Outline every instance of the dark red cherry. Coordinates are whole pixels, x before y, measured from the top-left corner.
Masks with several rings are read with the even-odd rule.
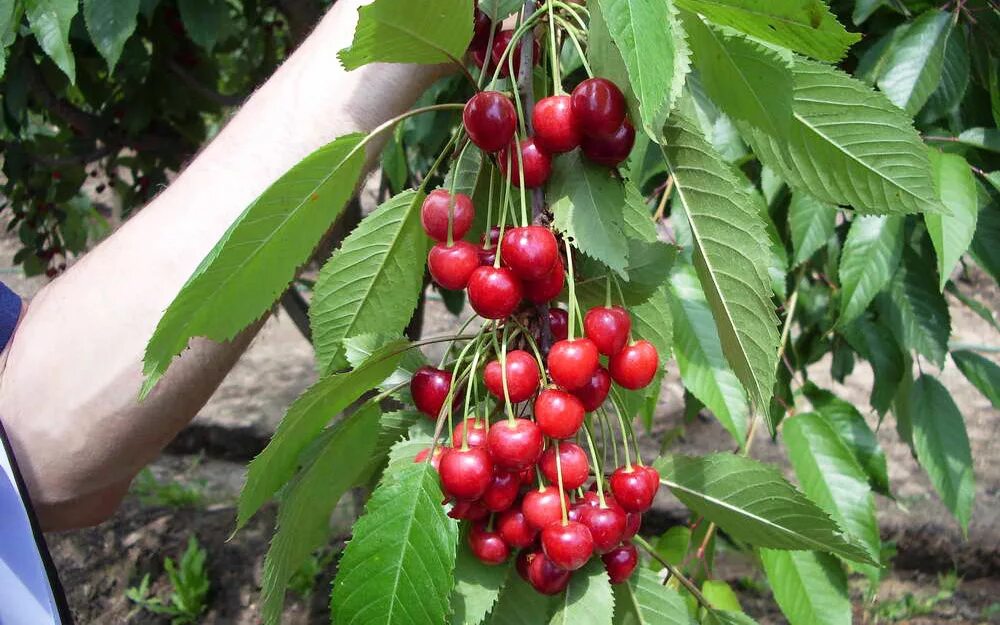
[[[515,561],[515,567],[520,577],[530,583],[529,576],[528,578],[530,564],[536,555],[541,554],[540,549],[528,550],[530,549],[523,549],[518,555]]]
[[[484,248],[494,248],[498,246],[500,239],[500,228],[497,226],[492,226],[481,238],[481,243]]]
[[[538,459],[542,451],[542,433],[536,424],[530,420],[518,418],[513,420],[504,419],[493,424],[490,428],[487,440],[487,448],[497,466],[510,471],[521,471],[533,465]]]
[[[574,436],[580,428],[585,416],[584,406],[574,395],[559,389],[549,388],[540,392],[534,404],[534,413],[537,424],[542,433],[551,438],[562,439]]]
[[[659,364],[657,350],[649,341],[641,340],[637,342],[627,346],[609,359],[609,370],[614,381],[625,388],[635,390],[647,386],[653,379],[658,369]]]
[[[651,507],[654,498],[656,494],[656,489],[651,487],[651,482],[647,473],[639,468],[640,467],[621,467],[615,470],[609,479],[612,492],[618,504],[628,512],[643,512]]]
[[[638,512],[628,512],[626,515],[626,528],[623,536],[623,540],[628,540],[636,535],[641,526],[642,518],[642,513]]]
[[[619,584],[625,582],[631,575],[638,563],[638,554],[634,545],[630,542],[626,542],[620,546],[615,548],[601,556],[610,580],[612,584]]]
[[[439,446],[434,448],[434,453],[430,461],[432,466],[435,470],[439,470],[441,456],[442,456],[445,449]],[[414,463],[420,463],[426,461],[427,457],[431,453],[431,449],[429,447],[418,452],[414,458]]]
[[[524,350],[516,350],[506,353],[506,381],[509,398],[512,403],[519,403],[530,399],[538,388],[540,379],[540,374],[537,362],[533,356]],[[488,362],[484,371],[484,383],[491,394],[500,399],[504,399],[503,382],[503,371],[499,359]]]
[[[611,81],[603,78],[592,78],[583,81],[572,92],[571,100],[574,117],[582,134],[586,136],[604,136],[617,132],[626,116],[626,104],[624,96],[618,87]]]
[[[589,529],[581,523],[569,521],[565,524],[559,523],[552,523],[543,529],[541,535],[541,542],[544,553],[555,565],[569,571],[577,570],[587,563],[594,550],[594,543]]]
[[[510,177],[512,184],[519,186],[521,182],[521,167],[523,167],[525,188],[535,188],[544,184],[551,173],[551,156],[537,145],[533,138],[529,137],[520,141],[519,148],[520,157],[523,161],[519,166],[517,153],[511,153],[509,149],[513,141],[498,152],[498,163],[501,174],[507,176],[508,158],[510,162]]]
[[[558,566],[542,552],[538,552],[528,559],[527,573],[529,582],[537,592],[546,595],[555,595],[564,591],[567,586],[571,576],[571,572]]]
[[[451,389],[452,377],[451,372],[426,365],[415,370],[410,382],[410,392],[417,409],[432,419],[437,419]]]
[[[496,152],[509,145],[513,139],[517,121],[516,111],[510,99],[502,93],[491,91],[482,91],[471,97],[464,107],[463,122],[470,139],[475,145],[486,152]]]
[[[552,380],[557,384],[569,390],[580,388],[587,384],[599,364],[599,356],[596,346],[589,338],[579,338],[572,340],[564,340],[556,342],[551,348],[547,359],[547,363]]]
[[[501,469],[495,469],[491,483],[479,501],[492,512],[498,512],[509,509],[516,500],[521,486],[519,474],[505,471]]]
[[[635,130],[631,123],[626,119],[618,130],[607,136],[598,136],[584,137],[581,144],[582,151],[589,160],[608,167],[615,167],[628,158],[635,141]]]
[[[486,423],[477,419],[467,419],[455,426],[452,435],[451,443],[453,447],[459,448],[464,446],[475,447],[484,447],[486,444],[487,433],[488,429]]]
[[[492,25],[492,22],[488,15],[487,15],[477,8],[474,10],[474,32],[470,47],[481,45],[488,43],[490,29]]]
[[[584,386],[572,391],[573,395],[577,397],[582,403],[585,410],[589,412],[593,411],[600,407],[604,402],[610,390],[611,384],[611,377],[608,371],[602,366],[598,366],[593,373],[589,382]]]
[[[510,549],[497,532],[488,530],[485,522],[481,521],[472,525],[468,535],[468,543],[473,554],[483,563],[489,565],[498,565],[506,561],[510,553]]]
[[[567,95],[554,95],[542,99],[537,102],[533,110],[532,117],[535,139],[543,149],[552,154],[571,151],[580,145],[581,139],[581,134],[572,110],[571,97]]]
[[[534,489],[527,492],[522,499],[521,509],[528,523],[536,529],[543,529],[552,523],[560,521],[562,512],[560,497],[565,501],[568,509],[569,505],[565,493],[561,493],[556,486],[549,485],[539,489]]]
[[[468,297],[471,306],[479,315],[487,319],[502,319],[511,315],[520,303],[522,296],[522,288],[520,282],[512,271],[504,267],[480,266],[470,274],[468,282]]]
[[[446,289],[455,290],[465,288],[474,270],[480,266],[477,246],[462,240],[456,240],[450,247],[443,243],[439,243],[433,246],[428,255],[428,267],[432,277],[437,284]]]
[[[629,316],[623,309],[599,306],[589,309],[584,318],[584,329],[586,337],[592,340],[600,353],[609,356],[616,354],[624,348],[628,341],[629,334],[631,330],[631,322]]]
[[[563,309],[552,307],[549,310],[549,323],[553,341],[556,342],[566,340],[568,336],[568,312]]]
[[[479,501],[456,501],[448,513],[449,517],[460,520],[478,521],[484,519],[489,516],[490,512]]]
[[[452,234],[453,240],[462,239],[471,227],[475,212],[471,198],[467,195],[460,193],[455,194],[453,203],[451,194],[447,190],[441,189],[436,189],[426,196],[421,207],[421,223],[427,235],[439,242],[447,242],[449,213],[454,209],[452,228]]]
[[[589,507],[583,511],[581,521],[591,532],[595,553],[606,553],[619,545],[625,532],[627,524],[627,513],[619,506],[614,504],[603,507]]]
[[[512,30],[503,30],[495,36],[491,57],[491,70],[501,63],[499,77],[505,77],[509,76],[510,68],[507,57],[503,57],[504,51],[509,47],[514,31]],[[519,75],[520,71],[521,53],[521,42],[519,41],[511,52],[514,56],[513,63],[515,75]],[[532,64],[537,64],[540,52],[540,46],[537,40],[533,40],[533,51]]]
[[[529,546],[534,542],[539,530],[530,524],[519,507],[513,507],[502,512],[495,518],[495,525],[500,536],[512,548],[524,548]]]
[[[443,489],[446,494],[458,500],[469,501],[479,499],[488,488],[492,480],[493,472],[493,462],[488,453],[481,448],[457,449],[451,448],[442,456],[439,469]]]
[[[522,284],[525,299],[536,304],[544,304],[555,298],[562,290],[565,283],[565,269],[561,258],[557,257],[556,262],[548,274],[537,280],[525,280]]]
[[[559,445],[559,454],[560,466],[557,468],[556,457],[556,449],[554,445],[547,448],[543,453],[539,461],[539,467],[544,477],[552,484],[558,484],[558,471],[561,467],[562,479],[562,485],[565,490],[571,490],[582,486],[589,477],[589,466],[587,455],[580,446],[568,441],[562,441]]]
[[[545,277],[551,272],[559,258],[557,241],[551,231],[543,226],[531,225],[531,226],[511,228],[504,233],[500,246],[502,263],[513,271],[521,280],[537,280]]]
[[[482,266],[491,266],[495,264],[496,254],[497,249],[495,247],[491,248],[485,248],[479,247],[477,251],[479,258],[479,264]]]

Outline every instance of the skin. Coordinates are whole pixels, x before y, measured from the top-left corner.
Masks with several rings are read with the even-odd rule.
[[[144,349],[163,311],[228,227],[267,186],[309,153],[344,133],[368,130],[410,108],[415,99],[434,81],[452,71],[449,67],[373,64],[346,73],[335,56],[352,42],[358,7],[371,0],[339,0],[317,26],[315,31],[266,83],[257,90],[222,131],[159,197],[26,304],[15,335],[2,356],[6,360],[0,379],[0,413],[43,529],[60,530],[95,524],[109,517],[119,504],[134,476],[196,415],[262,326],[263,319],[226,344],[195,338],[144,402],[138,403]],[[378,156],[379,144],[369,146],[369,167]]]

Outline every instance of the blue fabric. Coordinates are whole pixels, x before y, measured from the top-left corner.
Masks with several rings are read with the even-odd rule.
[[[6,286],[4,283],[0,282],[0,352],[6,347],[10,340],[16,327],[20,314],[22,306],[22,301],[20,297]]]

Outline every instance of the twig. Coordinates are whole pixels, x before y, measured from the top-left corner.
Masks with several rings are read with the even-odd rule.
[[[632,540],[639,545],[653,558],[667,569],[671,576],[675,577],[681,585],[685,587],[696,599],[699,603],[708,609],[713,609],[712,605],[693,582],[692,582],[667,560],[661,557],[649,543],[645,539],[637,534]]]

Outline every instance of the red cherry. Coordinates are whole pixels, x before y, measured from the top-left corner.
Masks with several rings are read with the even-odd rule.
[[[570,571],[579,569],[587,562],[593,553],[594,543],[589,529],[581,523],[569,521],[565,524],[559,523],[552,523],[543,529],[541,535],[541,542],[544,553],[555,565]]]
[[[453,240],[458,240],[465,236],[471,226],[475,212],[471,198],[467,195],[460,193],[454,195],[454,208],[452,208],[452,198],[450,193],[443,189],[436,189],[426,196],[421,207],[421,223],[428,236],[440,242],[447,242],[449,213],[454,209],[452,228]]]
[[[642,513],[638,512],[628,512],[626,515],[626,528],[623,536],[623,540],[628,540],[636,535],[641,526],[642,518]]]
[[[491,70],[501,64],[499,75],[501,77],[505,77],[509,76],[510,70],[507,57],[502,58],[504,52],[510,45],[514,32],[513,30],[504,30],[495,36],[491,57]],[[520,71],[521,53],[521,42],[519,41],[510,53],[514,55],[513,59],[513,63],[515,75],[519,75]],[[533,40],[533,49],[532,64],[537,64],[540,51],[540,46],[537,40]]]
[[[524,298],[535,304],[544,304],[555,298],[562,290],[565,283],[565,269],[561,258],[557,257],[556,262],[548,274],[537,280],[527,280],[523,281]]]
[[[481,243],[484,248],[487,247],[494,248],[498,246],[500,239],[500,228],[497,226],[492,226],[481,238]]]
[[[534,489],[526,493],[522,501],[521,509],[528,523],[536,529],[542,529],[553,523],[557,522],[561,519],[562,509],[560,501],[560,495],[568,507],[568,501],[564,492],[560,492],[556,486],[549,485],[539,489]]]
[[[446,289],[455,290],[465,288],[474,270],[480,266],[478,251],[477,247],[463,240],[455,240],[450,247],[443,243],[439,243],[433,246],[428,255],[428,267],[432,277],[437,284]]]
[[[555,342],[566,340],[568,336],[568,312],[563,309],[552,307],[549,310],[549,321],[552,337]]]
[[[415,370],[410,382],[410,392],[417,409],[436,421],[451,388],[452,376],[451,372],[426,365]]]
[[[497,532],[487,530],[485,522],[481,521],[471,526],[468,536],[468,543],[472,552],[479,560],[488,565],[497,565],[506,561],[510,553],[510,549]]]
[[[484,519],[489,516],[490,512],[479,501],[456,501],[448,513],[449,517],[460,520],[478,521]]]
[[[529,558],[527,569],[528,580],[537,592],[546,595],[555,595],[564,591],[571,577],[571,572],[558,566],[541,551]]]
[[[654,467],[647,465],[636,468],[643,472],[649,483],[649,488],[655,492],[659,489],[660,483],[660,474]]]
[[[481,316],[488,319],[502,319],[511,315],[520,303],[522,295],[522,287],[515,274],[505,267],[480,266],[471,273],[468,282],[468,298],[473,309]]]
[[[493,424],[490,428],[487,440],[487,448],[495,463],[500,467],[509,471],[520,471],[529,467],[537,461],[542,451],[542,433],[536,424],[528,419],[513,419],[515,420],[504,419]]]
[[[530,546],[538,535],[538,529],[529,524],[521,509],[514,507],[501,512],[496,518],[495,522],[497,530],[503,540],[512,548],[524,548]]]
[[[483,151],[491,153],[496,152],[509,145],[514,136],[517,120],[516,111],[510,99],[501,93],[493,91],[482,91],[471,97],[463,109],[463,123],[471,141]]]
[[[548,356],[547,362],[551,377],[555,383],[569,390],[580,388],[587,384],[599,364],[599,357],[597,348],[589,338],[579,338],[574,340],[564,340],[556,342],[551,348]]]
[[[469,501],[479,499],[491,484],[493,473],[493,462],[488,453],[482,448],[457,449],[451,448],[441,458],[439,471],[444,492],[455,499]]]
[[[568,438],[575,435],[583,422],[585,415],[584,405],[573,394],[557,389],[546,389],[540,392],[534,404],[534,410],[535,418],[542,433],[551,438],[560,439]]]
[[[535,479],[535,473],[532,466],[527,468],[523,469],[520,473],[521,482],[522,486],[530,486],[534,483]]]
[[[477,43],[470,44],[469,51],[472,61],[478,68],[483,69],[486,63],[486,61],[489,55],[489,50],[487,50],[487,42]],[[492,71],[492,67],[491,67],[486,71]]]
[[[514,350],[506,354],[506,379],[509,398],[512,403],[519,403],[527,400],[533,396],[539,385],[540,372],[535,358],[524,350]],[[492,360],[485,366],[484,377],[485,385],[491,394],[500,399],[504,398],[503,385],[503,372],[499,360]]]
[[[533,137],[528,137],[519,142],[519,152],[522,162],[519,166],[517,154],[510,154],[511,143],[504,147],[498,154],[498,163],[501,174],[507,176],[508,158],[510,161],[510,178],[513,185],[521,186],[520,167],[524,169],[524,188],[535,188],[545,184],[551,172],[551,156],[537,145]]]
[[[536,555],[540,554],[540,550],[533,550],[523,549],[518,555],[515,562],[515,567],[520,577],[526,581],[530,581],[528,575],[530,564]]]
[[[609,167],[615,167],[628,158],[635,141],[635,130],[631,123],[626,119],[622,124],[620,128],[610,135],[606,136],[584,137],[581,145],[584,155],[593,162]]]
[[[603,78],[592,78],[583,81],[572,92],[571,101],[574,118],[584,136],[605,136],[616,132],[625,120],[626,104],[624,96],[618,87],[611,81]]]
[[[598,507],[601,505],[599,493],[595,490],[597,485],[595,481],[591,486],[589,490],[585,491],[583,495],[578,501],[583,505],[589,507]],[[607,505],[613,505],[613,498],[609,493],[605,493],[605,501]]]
[[[488,42],[490,30],[492,23],[488,15],[479,10],[477,6],[474,12],[474,34],[470,46],[484,45]]]
[[[580,446],[568,441],[564,441],[559,444],[559,468],[556,462],[556,446],[551,446],[544,451],[539,461],[539,467],[544,477],[553,484],[558,484],[558,469],[561,468],[562,476],[562,485],[565,490],[571,490],[582,486],[589,477],[589,466],[587,455]]]
[[[452,433],[451,443],[453,447],[459,448],[466,445],[470,447],[484,447],[486,443],[487,431],[487,426],[485,422],[477,419],[468,418],[456,425]]]
[[[439,470],[441,457],[445,449],[439,446],[434,448],[434,453],[430,461],[432,466],[435,470]],[[418,452],[414,458],[414,463],[420,463],[425,461],[431,452],[431,448],[428,447]]]
[[[651,382],[657,372],[659,364],[657,349],[649,341],[641,340],[628,346],[609,359],[609,369],[613,380],[623,387],[632,390],[643,388]]]
[[[592,340],[600,353],[609,356],[616,354],[622,350],[628,342],[628,338],[631,328],[631,322],[627,313],[622,309],[599,306],[589,309],[584,318],[584,329],[586,337]]]
[[[629,541],[601,556],[610,580],[612,584],[619,584],[624,582],[629,578],[636,567],[638,562],[638,554],[634,545]]]
[[[539,100],[535,105],[532,116],[533,126],[536,140],[543,149],[550,153],[561,153],[571,151],[580,145],[581,135],[573,113],[570,95],[554,95]]]
[[[572,392],[582,403],[586,411],[590,412],[595,410],[603,404],[610,390],[611,384],[611,377],[607,369],[602,366],[598,366],[595,370],[587,384],[580,388],[576,389]]]
[[[581,522],[590,529],[594,544],[594,552],[599,553],[605,553],[616,547],[621,541],[627,526],[627,513],[619,506],[615,504],[604,507],[589,507],[583,511]]]
[[[559,258],[557,242],[552,232],[543,226],[531,225],[531,226],[511,228],[504,233],[500,246],[502,263],[513,271],[521,280],[538,280],[544,278],[551,272]]]
[[[510,508],[516,500],[521,486],[519,473],[512,473],[499,469],[495,469],[491,483],[481,498],[481,503],[492,512],[499,512]]]
[[[656,488],[650,488],[650,482],[648,474],[637,467],[620,467],[614,471],[610,478],[610,486],[616,500],[621,507],[628,512],[642,512],[650,508],[656,493]]]
[[[479,264],[482,266],[491,266],[495,264],[496,254],[496,248],[485,248],[479,247],[477,251],[479,259]]]

